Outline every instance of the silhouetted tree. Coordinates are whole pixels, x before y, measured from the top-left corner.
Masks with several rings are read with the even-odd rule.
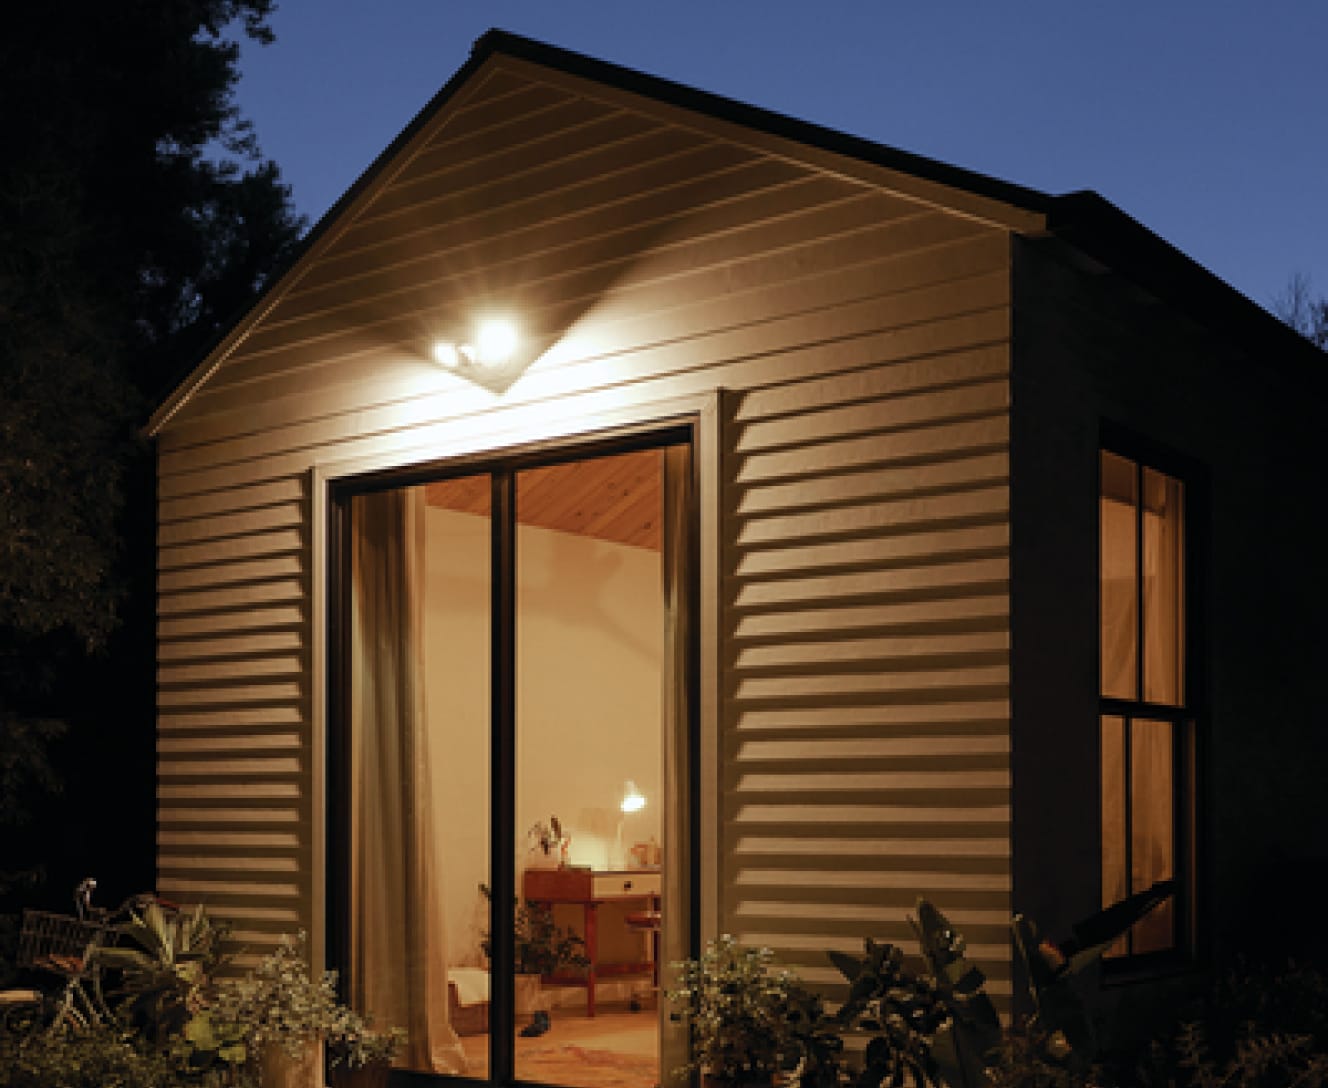
[[[1328,297],[1314,298],[1309,277],[1300,272],[1291,277],[1284,292],[1274,300],[1273,311],[1280,319],[1324,350],[1328,351]]]
[[[133,785],[151,811],[151,471],[135,430],[168,380],[194,362],[227,321],[288,256],[303,227],[275,165],[260,158],[252,132],[233,102],[241,41],[269,42],[272,0],[52,0],[10,7],[0,39],[0,610],[0,883],[39,855],[40,848],[11,829],[32,814],[37,796],[55,781],[51,741],[68,725],[71,746],[109,745],[104,734],[139,737],[147,774]],[[127,609],[141,621],[131,633],[116,627]]]

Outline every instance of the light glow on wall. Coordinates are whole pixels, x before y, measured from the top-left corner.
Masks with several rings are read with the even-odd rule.
[[[520,335],[514,322],[507,318],[493,317],[477,322],[470,343],[439,339],[432,344],[431,355],[438,364],[453,370],[476,366],[487,367],[502,367],[512,362],[520,342]]]

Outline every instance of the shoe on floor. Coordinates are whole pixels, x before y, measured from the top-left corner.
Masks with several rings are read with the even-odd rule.
[[[537,1037],[547,1032],[551,1026],[549,1015],[547,1011],[539,1010],[533,1013],[531,1022],[519,1031],[521,1037]]]

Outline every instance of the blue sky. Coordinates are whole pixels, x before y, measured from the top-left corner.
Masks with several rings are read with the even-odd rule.
[[[1310,276],[1317,295],[1328,290],[1328,0],[1119,0],[900,2],[893,0],[486,0],[278,0],[272,47],[245,46],[239,101],[267,155],[279,163],[300,211],[316,221],[465,60],[475,39],[494,26],[1048,192],[1094,189],[1264,306],[1282,292],[1294,271]]]

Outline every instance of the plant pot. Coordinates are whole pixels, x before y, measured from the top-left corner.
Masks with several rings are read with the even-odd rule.
[[[329,1083],[332,1088],[388,1088],[391,1065],[386,1062],[372,1062],[363,1066],[352,1068],[343,1065],[333,1067],[329,1072]]]
[[[548,995],[544,993],[541,983],[541,977],[537,974],[515,974],[514,979],[514,1012],[518,1017],[529,1016],[537,1011],[546,1010],[548,1006]]]
[[[324,1088],[324,1061],[323,1042],[320,1036],[301,1042],[297,1054],[292,1054],[279,1044],[270,1042],[264,1046],[260,1060],[260,1088]]]

